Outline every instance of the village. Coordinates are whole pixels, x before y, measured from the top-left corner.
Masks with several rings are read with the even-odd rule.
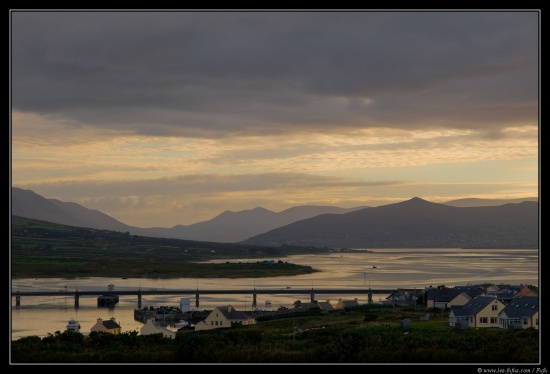
[[[430,310],[448,314],[449,326],[458,329],[477,328],[524,329],[531,328],[539,330],[539,297],[537,287],[523,284],[518,285],[490,284],[469,285],[449,287],[443,285],[421,289],[398,289],[383,300],[378,303],[382,306],[397,308],[407,308],[426,312],[420,315],[420,320],[429,320]],[[219,306],[211,310],[200,310],[191,307],[189,298],[181,298],[179,306],[142,307],[134,310],[134,320],[144,323],[140,330],[141,335],[161,334],[167,338],[174,339],[178,333],[187,333],[217,329],[227,329],[255,324],[263,318],[317,310],[329,312],[357,308],[362,305],[357,298],[307,302],[296,300],[291,308],[282,306],[276,309],[271,308],[271,302],[266,300],[266,308],[255,308],[251,311],[241,311],[230,305]],[[104,332],[114,334],[121,334],[121,328],[115,318],[105,319],[98,318],[96,324],[91,327],[90,332]],[[67,325],[67,331],[80,332],[80,324],[72,318]],[[410,324],[411,320],[403,320],[402,327]],[[368,304],[373,304],[371,299]]]

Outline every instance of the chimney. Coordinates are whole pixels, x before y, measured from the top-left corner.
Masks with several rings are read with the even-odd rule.
[[[228,308],[228,312],[231,312],[232,308],[231,305],[228,305],[227,310]]]

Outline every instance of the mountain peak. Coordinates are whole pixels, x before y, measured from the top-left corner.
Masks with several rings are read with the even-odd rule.
[[[426,204],[431,202],[418,197],[414,197],[408,200],[403,201],[402,203],[409,204]]]

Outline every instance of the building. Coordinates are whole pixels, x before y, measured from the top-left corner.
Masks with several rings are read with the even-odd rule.
[[[113,334],[120,334],[121,332],[121,327],[116,321],[114,317],[113,317],[108,320],[103,320],[100,318],[98,318],[96,324],[91,328],[91,332],[105,332]]]
[[[528,287],[530,286],[527,285],[522,285],[523,287],[515,294],[515,298],[519,298],[525,296],[534,296],[538,297],[538,292]]]
[[[463,306],[451,306],[449,314],[449,325],[455,327],[469,327],[473,328],[488,327],[498,327],[499,323],[498,314],[504,309],[505,305],[503,302],[492,296],[477,296]]]
[[[430,286],[425,292],[425,301],[427,308],[431,309],[432,308],[447,309],[454,305],[462,306],[472,299],[477,296],[486,294],[486,287],[482,285],[446,287],[445,285],[441,285],[436,288]]]
[[[295,309],[300,309],[304,311],[305,311],[312,309],[331,310],[335,309],[334,308],[330,302],[330,300],[323,302],[316,301],[312,302],[303,302],[300,300],[296,300],[293,305],[294,310]]]
[[[351,307],[356,307],[360,305],[358,301],[358,298],[356,298],[352,300],[343,300],[340,298],[337,303],[334,307],[334,309],[343,309]]]
[[[140,331],[141,335],[148,335],[157,334],[161,333],[164,337],[172,339],[176,337],[176,332],[159,325],[154,318],[148,318],[145,324],[141,327]]]
[[[530,328],[539,329],[539,298],[532,296],[523,296],[507,304],[499,314],[499,327],[504,329],[509,328]]]
[[[323,310],[333,310],[334,308],[331,303],[330,300],[326,300],[328,301],[322,302],[322,301],[317,303],[319,307]]]
[[[180,301],[180,309],[182,313],[185,313],[191,311],[191,303],[189,298],[181,298]]]
[[[256,319],[243,312],[236,310],[232,305],[217,307],[208,315],[206,319],[196,324],[195,325],[195,331],[206,330],[221,328],[229,328],[239,326],[250,325],[256,323]]]

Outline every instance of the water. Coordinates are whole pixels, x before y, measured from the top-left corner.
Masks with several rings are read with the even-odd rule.
[[[142,295],[142,306],[179,305],[181,297],[188,297],[195,306],[195,289],[281,289],[289,287],[293,289],[340,288],[362,289],[369,287],[374,289],[415,288],[443,285],[450,286],[485,283],[502,284],[539,284],[539,251],[531,249],[467,249],[377,249],[370,253],[355,253],[293,256],[280,259],[288,262],[311,266],[321,272],[289,277],[229,279],[211,278],[147,279],[95,278],[61,279],[13,279],[11,286],[12,292],[37,290],[46,291],[59,291],[59,296],[37,297],[21,297],[21,306],[15,307],[15,298],[12,296],[11,327],[11,339],[34,335],[41,337],[64,331],[70,318],[75,318],[81,325],[81,333],[88,334],[98,318],[105,320],[114,317],[121,326],[123,332],[140,330],[142,323],[134,320],[133,312],[137,305],[137,296],[121,296],[118,304],[112,309],[97,307],[97,296],[81,296],[78,309],[74,309],[74,298],[70,295],[64,296],[65,291],[107,289],[109,284],[115,284],[115,290],[190,290],[189,295]],[[211,309],[216,306],[230,304],[239,310],[252,311],[252,295],[200,295],[200,309]],[[280,305],[290,307],[296,300],[309,301],[309,295],[302,294],[288,295],[257,294],[257,306],[265,308],[266,301],[271,301],[272,309],[277,309]],[[315,295],[316,299],[337,301],[338,295]],[[344,299],[358,298],[367,302],[364,294],[340,296]],[[374,301],[382,300],[388,295],[373,295]],[[258,259],[241,259],[230,261],[255,262]]]

